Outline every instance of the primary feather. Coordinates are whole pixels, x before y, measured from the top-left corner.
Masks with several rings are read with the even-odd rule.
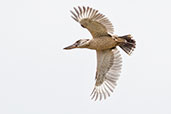
[[[84,7],[84,5],[81,9],[81,7],[75,8],[74,6],[74,11],[76,12],[71,11],[71,12],[73,15],[71,16],[73,19],[81,24],[81,26],[87,28],[94,38],[97,37],[106,35],[111,34],[113,34],[113,27],[111,22],[102,14],[98,12],[98,10],[93,9],[89,7]]]
[[[93,90],[91,96],[92,94],[92,99],[98,100],[97,99],[99,98],[100,101],[102,98],[106,99],[106,96],[110,96],[110,92],[111,94],[116,85],[116,80],[117,82],[118,78],[120,75],[122,63],[121,56],[116,47],[115,49],[111,49],[102,51],[96,51],[97,53],[97,64],[96,79],[95,77],[96,81],[95,86]]]

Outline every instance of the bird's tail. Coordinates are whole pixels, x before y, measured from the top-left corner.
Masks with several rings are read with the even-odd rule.
[[[136,46],[136,42],[134,39],[133,40],[131,35],[126,35],[124,36],[119,36],[118,38],[124,39],[126,41],[124,43],[120,43],[119,47],[120,45],[120,49],[121,48],[129,55],[130,55]]]

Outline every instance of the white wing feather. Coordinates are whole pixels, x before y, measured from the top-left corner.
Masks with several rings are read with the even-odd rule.
[[[105,17],[106,16],[98,12],[99,11],[89,7],[85,7],[83,6],[82,8],[78,6],[78,8],[75,8],[74,6],[75,14],[72,10],[71,13],[74,15],[70,16],[76,21],[80,23],[82,20],[87,19],[89,20],[87,21],[91,21],[96,22],[100,24],[100,30],[101,29],[103,29],[103,31],[109,33],[109,34],[113,34],[113,30],[114,31],[112,23]],[[92,30],[93,32],[96,31],[96,32],[98,31],[89,29],[90,33]],[[97,24],[95,25],[99,27],[99,25],[98,26]]]
[[[100,100],[104,98],[104,99],[112,93],[116,85],[116,80],[117,82],[118,78],[120,75],[122,63],[121,56],[117,48],[108,50],[101,51],[97,51],[97,66],[96,79],[96,83],[94,88],[91,94],[92,98],[92,99],[96,100],[98,99]]]

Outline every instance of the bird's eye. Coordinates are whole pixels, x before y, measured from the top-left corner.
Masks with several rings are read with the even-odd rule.
[[[79,40],[77,41],[75,42],[78,43],[81,41]]]
[[[82,25],[81,25],[84,29],[86,27]]]

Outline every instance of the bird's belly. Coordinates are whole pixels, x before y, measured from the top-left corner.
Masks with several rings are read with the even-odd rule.
[[[95,39],[92,39],[92,41],[90,43],[89,49],[102,50],[110,49],[116,46],[117,44],[117,43],[114,39],[110,38],[99,38]]]

